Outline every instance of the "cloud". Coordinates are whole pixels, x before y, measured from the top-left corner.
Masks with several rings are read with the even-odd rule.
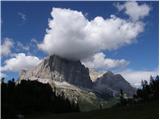
[[[39,44],[38,40],[34,38],[32,38],[30,44],[30,46],[32,50],[32,52],[36,54],[38,51],[39,50],[37,45]]]
[[[129,83],[135,87],[137,87],[137,88],[141,86],[141,81],[143,80],[147,80],[149,82],[151,74],[153,76],[159,75],[158,74],[158,70],[148,71],[150,70],[146,71],[148,70],[144,71],[146,70],[142,71],[128,70],[127,70],[120,72],[120,73]]]
[[[16,42],[16,45],[15,49],[16,47],[16,52],[23,52],[28,54],[26,55],[32,55],[34,53],[38,53],[36,52],[40,49],[37,48],[38,41],[34,38],[33,38],[30,40],[31,41],[25,44],[19,41]]]
[[[4,41],[1,46],[0,52],[0,56],[5,56],[11,53],[11,49],[13,46],[13,42],[11,38],[4,38]]]
[[[20,50],[29,51],[30,49],[30,47],[26,45],[26,46],[20,42],[18,40],[17,45],[17,49]]]
[[[18,14],[21,18],[24,22],[26,19],[26,15],[24,13],[20,12],[18,12]]]
[[[40,63],[41,61],[38,57],[34,56],[27,56],[23,53],[19,53],[15,55],[16,56],[5,61],[5,65],[3,67],[2,65],[1,71],[3,72],[10,71],[14,72],[18,72],[22,70],[26,70],[30,69]]]
[[[106,50],[110,50],[117,49],[122,46],[135,42],[136,38],[144,29],[144,23],[140,21],[132,21],[127,19],[127,20],[114,16],[116,15],[112,15],[108,18],[106,19],[102,18],[104,17],[98,16],[91,20],[88,20],[82,12],[74,10],[68,9],[57,8],[53,8],[51,14],[51,15],[53,19],[49,20],[49,29],[46,30],[47,33],[45,34],[44,39],[42,43],[38,44],[38,47],[42,50],[48,53],[49,55],[54,54],[61,56],[61,57],[73,60],[80,60],[88,57],[95,54],[95,53]]]
[[[38,41],[34,38],[32,38],[31,41],[31,43],[36,44],[38,44]]]
[[[84,61],[82,63],[89,68],[93,68],[97,69],[106,70],[110,69],[123,67],[128,65],[129,63],[129,62],[123,59],[119,60],[109,59],[111,58],[106,58],[105,54],[101,52],[96,54],[95,55],[88,59],[87,59]]]
[[[116,6],[120,12],[121,11],[124,10],[127,15],[133,20],[135,20],[135,21],[143,18],[148,15],[150,11],[150,7],[146,4],[140,4],[142,5],[138,4],[139,3],[134,1],[130,1],[128,2],[127,2],[123,4],[117,4]]]

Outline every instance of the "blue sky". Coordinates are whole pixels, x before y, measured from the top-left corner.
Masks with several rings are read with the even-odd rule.
[[[30,41],[34,39],[39,43],[43,43],[42,42],[46,33],[46,29],[48,28],[48,20],[51,16],[52,7],[63,8],[69,8],[72,10],[81,11],[85,16],[86,14],[86,19],[91,20],[97,16],[101,16],[105,19],[109,18],[111,14],[113,14],[120,18],[124,19],[128,19],[128,16],[122,11],[118,11],[115,5],[118,2],[107,2],[109,1],[98,2],[94,1],[94,2],[54,2],[32,2],[26,1],[28,2],[2,2],[1,11],[1,15],[2,23],[1,22],[2,31],[1,36],[2,40],[2,44],[5,40],[5,38],[10,38],[14,44],[11,50],[10,54],[16,53],[16,54],[20,52],[29,55],[35,56],[41,59],[47,55],[46,53],[36,47],[36,45]],[[159,50],[158,43],[159,39],[158,32],[159,34],[158,27],[159,16],[158,11],[158,2],[153,1],[151,2],[138,2],[139,5],[143,4],[147,4],[151,9],[149,15],[145,16],[143,20],[141,20],[145,25],[144,30],[135,38],[136,40],[132,43],[119,48],[115,50],[103,51],[106,56],[113,59],[124,59],[130,62],[124,69],[135,71],[154,71],[158,69],[158,48]],[[6,71],[5,74],[7,74],[7,78],[16,77],[17,79],[18,72]],[[5,65],[4,61],[13,57],[13,55],[2,56],[2,66]],[[28,46],[31,48],[28,50],[21,49],[19,44],[19,49],[17,43],[19,41],[23,45],[27,47]],[[120,4],[124,4],[126,2],[119,2]]]

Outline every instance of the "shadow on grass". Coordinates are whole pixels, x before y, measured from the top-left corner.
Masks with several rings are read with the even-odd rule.
[[[128,119],[158,119],[159,117],[159,105],[158,101],[153,101],[151,102],[138,104],[127,106],[115,106],[111,108],[102,110],[91,111],[89,112],[71,113],[55,114],[50,113],[46,113],[39,115],[30,115],[24,117],[28,118],[43,118],[50,119],[48,118],[65,119],[84,119],[82,118],[89,119]]]

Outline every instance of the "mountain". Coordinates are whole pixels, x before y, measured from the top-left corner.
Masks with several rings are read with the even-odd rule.
[[[104,73],[105,72],[95,71],[97,70],[93,68],[89,68],[89,73],[90,77],[93,82],[98,78],[102,76]]]
[[[80,61],[71,61],[67,60],[55,55],[53,55],[44,59],[40,64],[33,68],[29,70],[23,70],[20,74],[19,81],[16,83],[20,83],[23,80],[36,80],[43,83],[49,83],[56,95],[62,95],[67,98],[72,102],[77,103],[78,101],[79,106],[81,111],[88,111],[96,109],[99,109],[99,107],[103,102],[103,105],[107,104],[108,105],[105,106],[110,106],[113,104],[112,103],[109,105],[108,104],[108,101],[102,100],[103,99],[97,97],[95,93],[92,91],[93,83],[90,78],[89,74],[89,70],[83,65],[82,65]]]
[[[102,104],[103,104],[103,108],[110,107],[118,101],[113,97],[115,93],[118,94],[120,89],[122,89],[126,92],[130,94],[130,92],[133,89],[128,82],[126,82],[122,76],[118,75],[114,75],[113,73],[109,72],[108,72],[104,74],[96,72],[93,73],[93,69],[92,72],[87,68],[79,61],[75,61],[67,60],[58,56],[54,55],[50,56],[46,57],[42,62],[35,67],[29,70],[25,70],[21,71],[18,83],[19,83],[23,80],[36,80],[43,83],[49,83],[53,90],[56,94],[61,96],[61,95],[69,99],[71,102],[78,103],[81,111],[88,111],[96,109],[102,108]],[[90,79],[93,78],[97,80],[93,81]],[[97,79],[95,78],[100,77]]]
[[[82,65],[80,61],[71,61],[67,60],[55,55],[53,55],[44,59],[39,65],[32,69],[28,71],[23,70],[21,73],[20,78],[21,79],[39,79],[39,78],[44,80],[48,79],[53,81],[64,82],[64,81],[77,86],[85,88],[91,88],[92,86],[92,82],[89,75],[89,70],[83,65]],[[46,81],[41,81],[44,82]]]
[[[103,94],[102,95],[108,94],[112,96],[113,94],[113,96],[117,96],[120,92],[121,88],[127,95],[128,96],[132,96],[135,92],[135,88],[134,88],[119,74],[113,74],[113,73],[109,71],[105,73],[104,72],[103,76],[100,77],[96,79],[95,83],[94,81],[94,85],[93,89],[99,94]]]

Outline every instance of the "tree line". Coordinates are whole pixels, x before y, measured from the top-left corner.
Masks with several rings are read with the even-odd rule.
[[[22,79],[21,83],[16,85],[14,79],[10,80],[6,83],[4,82],[4,78],[2,78],[1,87],[1,102],[2,108],[1,106],[2,116],[0,117],[5,118],[12,118],[25,117],[23,116],[38,114],[51,112],[49,113],[58,113],[75,112],[79,112],[79,107],[78,103],[75,103],[70,101],[62,95],[63,96],[57,95],[56,96],[55,90],[54,92],[49,84],[44,84],[37,81],[23,80]]]
[[[142,80],[141,83],[141,88],[137,89],[136,93],[134,94],[132,98],[126,98],[125,99],[123,90],[120,90],[120,101],[121,105],[124,105],[138,103],[142,103],[147,102],[154,101],[158,102],[159,100],[159,76],[157,75],[154,79],[151,75],[150,80],[148,83],[146,80]]]
[[[6,83],[4,82],[4,78],[2,78],[1,81],[1,112],[2,118],[23,118],[29,115],[32,115],[44,113],[58,113],[75,112],[79,112],[79,104],[68,100],[69,99],[65,98],[64,94],[58,95],[56,95],[56,91],[52,89],[50,85],[48,84],[44,84],[37,81],[23,80],[18,84],[16,84],[14,79],[10,80]],[[137,89],[136,93],[134,94],[132,98],[126,98],[124,94],[123,90],[120,90],[120,105],[124,106],[134,104],[147,102],[154,101],[158,102],[159,100],[159,76],[156,76],[154,79],[151,75],[150,79],[150,83],[145,80],[144,79],[141,83],[141,88]]]

